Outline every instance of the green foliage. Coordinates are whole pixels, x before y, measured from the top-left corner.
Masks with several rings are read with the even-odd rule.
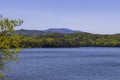
[[[120,47],[120,36],[119,34],[111,35],[101,35],[97,34],[83,33],[79,33],[67,34],[53,33],[49,33],[51,34],[46,34],[35,37],[21,37],[21,46],[24,46],[26,48],[30,47],[33,48],[48,47]]]
[[[14,29],[14,27],[19,26],[24,22],[20,20],[16,21],[18,20],[10,20],[7,18],[0,18],[0,78],[1,78],[5,77],[5,75],[4,71],[7,67],[8,71],[12,71],[12,70],[9,65],[8,62],[12,60],[17,61],[19,61],[18,57],[17,59],[18,54],[21,50],[20,45],[20,38],[17,34],[16,36],[16,33]]]

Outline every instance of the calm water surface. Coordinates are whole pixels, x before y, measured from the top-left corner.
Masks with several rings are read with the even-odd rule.
[[[10,80],[120,80],[120,48],[41,48],[39,49],[24,49],[19,56],[21,60],[20,61],[19,63],[12,63],[13,67],[12,65],[14,71],[13,72],[8,74],[8,77],[12,79]]]

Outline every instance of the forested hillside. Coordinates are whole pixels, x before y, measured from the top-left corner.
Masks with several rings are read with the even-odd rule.
[[[21,47],[29,48],[33,48],[48,47],[120,47],[120,36],[119,34],[109,35],[105,35],[95,34],[87,33],[81,32],[83,33],[76,33],[68,34],[54,33],[50,33],[37,36],[30,37],[28,36],[21,36]]]

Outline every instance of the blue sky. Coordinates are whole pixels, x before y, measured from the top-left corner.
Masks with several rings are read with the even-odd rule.
[[[66,28],[88,32],[94,33],[107,34],[120,33],[120,0],[0,0],[0,14],[1,14],[5,17],[7,17],[11,19],[22,19],[24,20],[24,24],[16,29],[20,29],[43,30],[50,28]]]

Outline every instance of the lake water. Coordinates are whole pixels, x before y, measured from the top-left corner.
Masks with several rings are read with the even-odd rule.
[[[24,49],[19,56],[20,58],[20,62],[18,63],[15,62],[11,64],[14,66],[12,66],[14,71],[13,72],[8,74],[8,77],[12,79],[10,80],[120,80],[120,48],[41,48],[39,49]]]

